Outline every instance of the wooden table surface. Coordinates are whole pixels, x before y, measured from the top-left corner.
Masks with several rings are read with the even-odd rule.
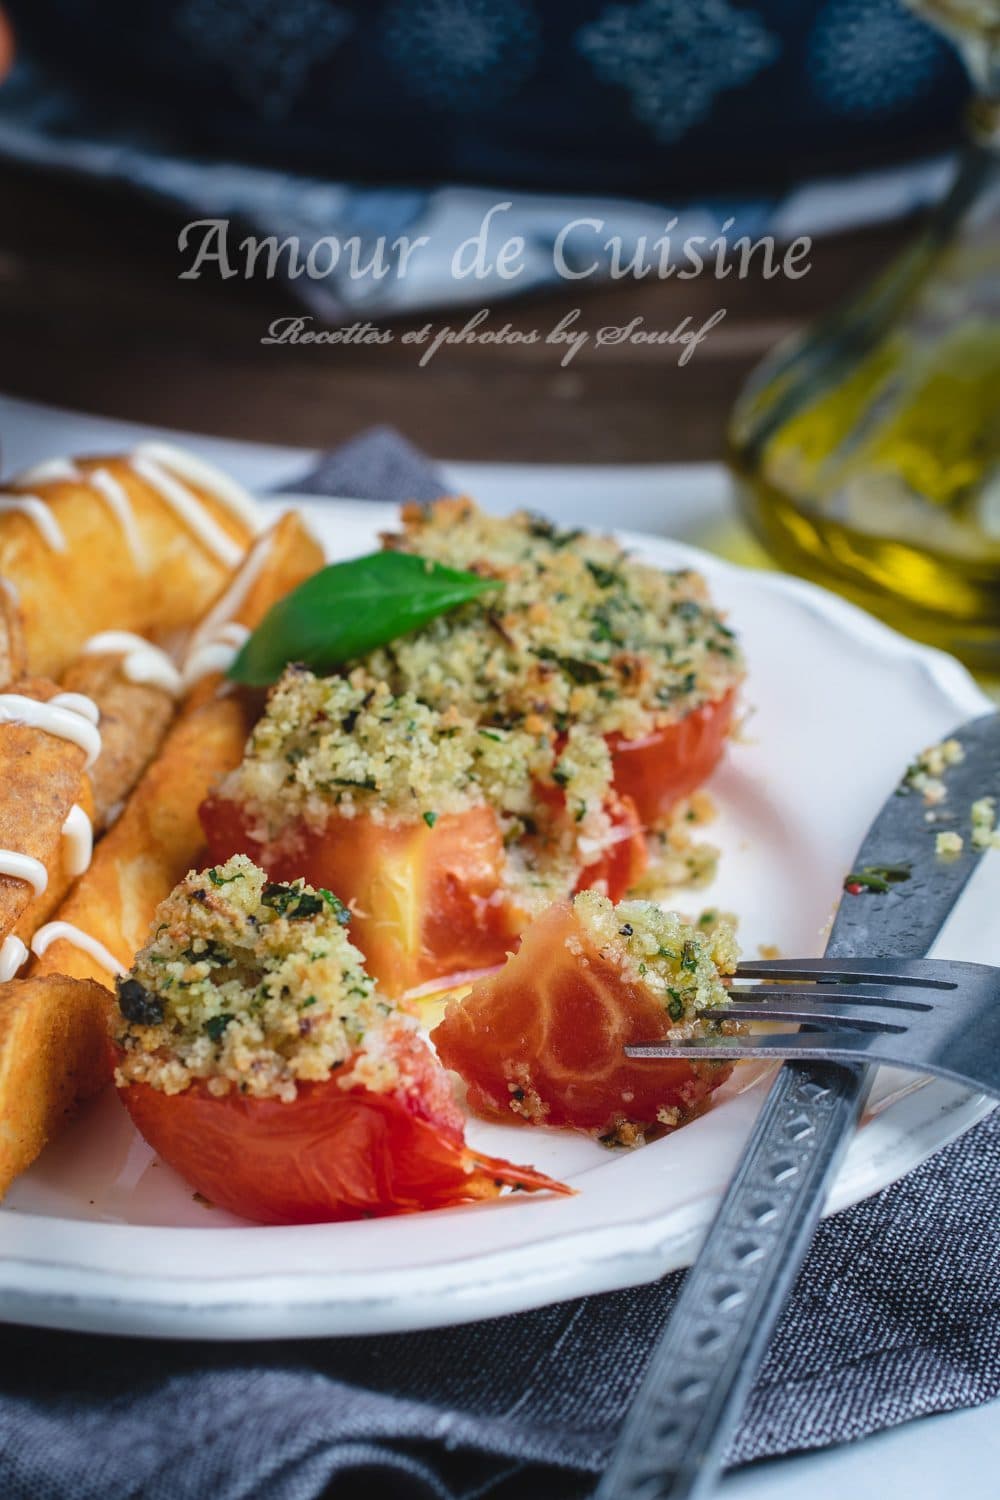
[[[816,241],[811,271],[801,279],[712,279],[623,282],[493,303],[492,324],[548,330],[571,308],[582,307],[580,330],[625,324],[639,314],[649,329],[670,330],[689,314],[696,325],[721,306],[728,312],[683,369],[674,347],[586,347],[565,371],[551,345],[443,348],[423,370],[413,347],[400,344],[401,333],[428,320],[393,321],[394,342],[377,347],[263,346],[260,341],[272,319],[299,311],[289,290],[276,283],[177,279],[189,260],[176,251],[177,232],[188,215],[131,195],[5,165],[0,168],[0,342],[3,386],[10,395],[177,428],[309,446],[331,445],[375,422],[391,423],[431,453],[458,459],[611,463],[705,460],[720,456],[728,410],[750,368],[779,338],[813,318],[878,270],[914,231],[912,221]],[[429,314],[435,325],[462,323],[469,311]]]

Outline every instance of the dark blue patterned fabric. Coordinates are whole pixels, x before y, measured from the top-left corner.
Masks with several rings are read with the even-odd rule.
[[[173,149],[267,162],[299,171],[356,180],[501,182],[542,189],[634,193],[775,190],[792,179],[918,152],[954,135],[965,84],[955,55],[897,0],[427,0],[7,0],[24,52],[56,71],[84,96],[95,120],[162,130]]]

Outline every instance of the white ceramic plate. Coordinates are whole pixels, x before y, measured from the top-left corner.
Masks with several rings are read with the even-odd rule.
[[[102,1097],[12,1188],[0,1213],[0,1319],[64,1328],[204,1338],[282,1337],[392,1331],[471,1320],[646,1281],[689,1262],[764,1096],[761,1074],[738,1073],[706,1115],[669,1138],[629,1154],[611,1154],[582,1135],[471,1122],[468,1135],[483,1150],[534,1164],[580,1189],[573,1199],[510,1197],[489,1204],[398,1219],[288,1228],[256,1228],[196,1202],[188,1186],[152,1156],[112,1096]],[[693,911],[710,902],[739,913],[744,952],[773,942],[787,955],[818,953],[843,877],[865,830],[912,753],[991,705],[953,660],[909,642],[833,596],[796,580],[742,569],[654,537],[626,536],[639,555],[662,566],[692,565],[704,571],[744,642],[750,665],[748,743],[733,745],[712,785],[722,816],[708,834],[725,850],[717,885],[687,902]],[[868,1115],[848,1154],[829,1208],[841,1209],[892,1182],[986,1114],[990,1104],[957,1088],[882,1070]],[[1000,855],[986,857],[934,951],[1000,962],[1000,936],[988,937],[1000,887]],[[353,502],[311,502],[305,507],[334,557],[369,549],[377,530],[394,521],[393,508]]]

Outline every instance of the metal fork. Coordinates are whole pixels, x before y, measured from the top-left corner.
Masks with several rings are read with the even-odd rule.
[[[764,1058],[890,1064],[947,1078],[1000,1098],[1000,967],[948,960],[851,959],[814,959],[748,962],[738,965],[735,978],[758,982],[745,988],[731,988],[726,1004],[697,1011],[705,1020],[761,1021],[803,1025],[804,1031],[712,1036],[679,1042],[629,1046],[625,1050],[630,1058]]]

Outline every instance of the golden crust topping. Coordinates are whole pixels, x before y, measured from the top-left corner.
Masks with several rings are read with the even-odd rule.
[[[167,1093],[181,1092],[195,1079],[206,1079],[211,1091],[222,1095],[234,1087],[249,1095],[294,1098],[298,1081],[324,1081],[363,1048],[374,1047],[390,1015],[398,1026],[402,1020],[378,993],[346,931],[349,914],[332,893],[314,890],[300,880],[290,884],[274,883],[246,857],[239,855],[201,873],[192,871],[157,910],[152,937],[136,957],[130,975],[118,982],[119,1012],[113,1023],[113,1038],[124,1053],[117,1075],[119,1083],[145,1082]],[[397,1079],[384,1059],[378,1070],[381,1088],[391,1087]]]

